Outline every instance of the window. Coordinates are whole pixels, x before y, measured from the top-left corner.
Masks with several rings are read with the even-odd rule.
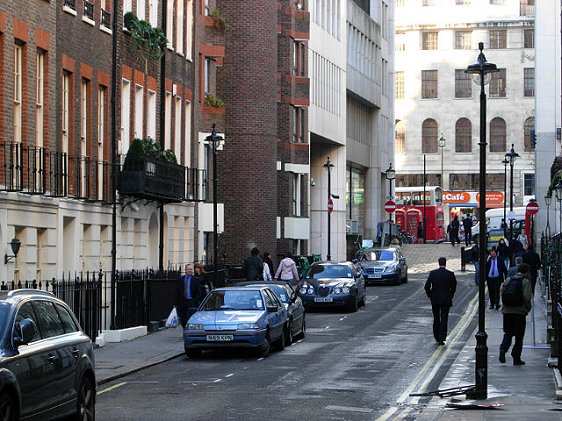
[[[43,339],[61,335],[65,333],[62,323],[54,306],[50,301],[33,301],[33,306],[36,312],[38,325],[40,331]]]
[[[527,97],[533,97],[534,95],[535,83],[535,69],[533,68],[524,68],[524,96]]]
[[[462,153],[467,153],[471,152],[472,140],[472,126],[470,120],[466,118],[461,118],[456,122],[455,129],[455,152]]]
[[[35,147],[43,147],[44,141],[43,142],[44,130],[44,100],[45,82],[44,78],[45,72],[45,51],[38,50],[36,56],[36,89],[35,132]]]
[[[25,319],[29,319],[34,322],[37,327],[38,325],[37,317],[36,315],[31,302],[25,302],[18,310],[17,315],[15,320],[16,324],[16,330],[18,327],[18,323]],[[33,337],[30,343],[41,339],[40,331],[37,328]]]
[[[503,5],[505,2],[505,0],[490,0],[490,4],[493,5]]]
[[[292,106],[291,108],[292,110],[291,123],[293,131],[292,138],[292,142],[297,143],[304,143],[304,132],[305,134],[304,125],[304,109],[300,107]]]
[[[492,119],[490,123],[490,152],[506,152],[506,122],[501,118],[497,117]]]
[[[14,82],[13,101],[14,105],[13,118],[13,133],[14,131],[13,141],[17,143],[22,142],[22,111],[23,107],[22,100],[23,66],[23,45],[17,42],[14,46],[14,74],[13,72]]]
[[[143,120],[144,90],[141,85],[135,85],[135,95],[134,102],[135,100],[134,127],[134,138],[143,138]]]
[[[186,21],[186,49],[185,53],[186,59],[192,60],[193,38],[193,26],[194,22],[193,13],[193,4],[192,0],[187,0],[186,5],[186,14],[187,12]]]
[[[169,41],[167,45],[170,50],[174,50],[174,45],[173,30],[174,22],[173,18],[174,14],[174,1],[167,1],[166,5],[167,9],[166,29],[165,34],[166,32],[166,37]]]
[[[104,168],[103,164],[104,156],[105,132],[106,105],[107,95],[107,87],[100,85],[98,89],[98,112],[97,121],[98,123],[97,132],[98,152],[97,150],[98,168],[98,200],[103,200],[104,174]]]
[[[182,98],[176,96],[175,102],[174,125],[174,152],[177,158],[181,158],[182,136],[182,127],[183,123],[182,114]]]
[[[305,46],[304,42],[295,40],[293,42],[293,76],[305,76]]]
[[[535,194],[535,174],[531,173],[527,174],[524,174],[524,178],[523,183],[524,183],[523,190],[523,194],[526,196],[534,196]]]
[[[87,149],[88,121],[89,87],[89,80],[82,78],[81,83],[81,99],[80,116],[80,141],[81,139],[80,153],[83,157],[87,156]]]
[[[136,13],[139,20],[145,20],[146,14],[146,4],[145,0],[137,0],[137,8],[136,6],[137,13]]]
[[[405,133],[404,122],[400,121],[396,123],[395,131],[396,129],[395,138],[395,147],[396,153],[404,154],[406,153],[405,142]]]
[[[156,139],[156,118],[157,120],[156,111],[156,92],[148,89],[147,117],[146,119],[147,127],[147,136],[153,139]]]
[[[492,49],[505,49],[507,46],[507,31],[505,30],[490,30],[490,35],[489,48]]]
[[[396,91],[395,95],[396,99],[404,99],[404,72],[402,71],[397,71],[395,75],[396,86],[395,87]]]
[[[426,119],[422,124],[422,153],[438,153],[438,126],[436,121],[432,119]]]
[[[204,79],[203,83],[205,96],[206,96],[211,93],[210,92],[210,77],[211,63],[212,59],[208,57],[205,57],[204,64],[204,76],[203,74]]]
[[[395,51],[405,51],[405,44],[406,46],[405,39],[406,41],[405,33],[399,32],[397,32],[395,36]]]
[[[423,32],[422,35],[422,50],[436,50],[438,47],[438,32]]]
[[[422,0],[422,6],[434,6],[435,4],[435,0]]]
[[[184,48],[184,11],[183,7],[184,7],[185,0],[181,0],[176,2],[177,7],[176,14],[176,50],[179,54],[183,54]]]
[[[157,0],[149,0],[149,22],[153,27],[157,27],[158,25],[158,19],[157,21],[158,15],[159,1]]]
[[[469,5],[471,4],[471,0],[455,0],[455,5]]]
[[[470,74],[465,73],[464,69],[455,69],[455,98],[472,98],[472,79]]]
[[[65,308],[59,304],[55,304],[56,309],[61,319],[63,328],[65,333],[77,332],[79,330],[73,318]]]
[[[70,98],[70,94],[72,75],[70,72],[65,71],[63,72],[62,93],[62,108],[61,112],[62,116],[61,127],[61,152],[68,153],[69,149],[69,137],[70,115],[71,115],[70,110],[71,103]]]
[[[422,98],[424,99],[437,98],[438,94],[438,70],[422,70]]]
[[[302,198],[302,174],[298,173],[291,173],[292,175],[292,216],[298,217],[301,216]]]
[[[531,139],[532,134],[534,134],[534,127],[535,123],[534,121],[534,117],[530,117],[525,120],[524,127],[524,151],[527,152],[532,152],[534,149],[532,144]]]
[[[130,102],[131,100],[130,83],[128,80],[122,79],[121,100],[121,153],[124,155],[128,151],[130,139],[130,115],[131,111]]]
[[[471,39],[472,32],[470,31],[455,31],[455,49],[471,49],[472,45],[472,37]]]
[[[164,145],[164,149],[171,149],[172,139],[171,135],[172,127],[172,119],[171,115],[172,109],[172,97],[171,93],[167,91],[165,97],[165,128]]]
[[[534,29],[525,29],[524,32],[524,48],[534,48]]]
[[[190,161],[191,157],[191,102],[187,101],[185,103],[185,115],[184,126],[185,131],[184,138],[184,160],[183,165],[190,167],[192,162]]]
[[[489,85],[489,97],[506,97],[506,69],[498,69],[499,71],[491,74],[491,79]]]

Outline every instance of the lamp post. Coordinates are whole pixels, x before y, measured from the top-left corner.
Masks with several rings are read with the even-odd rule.
[[[502,225],[504,238],[506,237],[507,233],[506,213],[507,195],[507,164],[509,164],[509,160],[506,158],[500,162],[504,165],[504,191],[503,212],[503,220]]]
[[[485,331],[485,303],[486,251],[486,226],[485,222],[486,200],[486,96],[484,87],[486,83],[486,76],[490,77],[490,74],[498,71],[496,64],[487,62],[483,52],[484,44],[480,41],[479,46],[480,51],[476,63],[468,66],[464,73],[473,74],[473,79],[480,87],[480,140],[479,144],[480,150],[479,187],[480,198],[479,209],[480,230],[479,235],[479,303],[478,307],[479,311],[478,330],[476,334],[475,360],[475,389],[466,395],[473,399],[487,399],[487,355],[488,351],[487,342],[487,335]]]
[[[515,152],[513,143],[510,152],[506,153],[505,158],[509,161],[510,169],[510,213],[509,217],[510,221],[509,225],[510,229],[509,234],[509,239],[510,245],[513,238],[513,197],[514,199],[513,190],[513,171],[515,160],[521,156]]]
[[[444,148],[446,144],[446,138],[444,138],[443,134],[441,134],[438,140],[438,145],[441,150],[441,178],[440,182],[441,188],[444,188],[444,178],[443,164]]]
[[[547,221],[545,231],[545,233],[548,239],[550,236],[550,231],[549,214],[549,210],[552,200],[552,196],[550,192],[544,197],[547,210]]]
[[[560,181],[559,181],[555,187],[555,196],[559,203],[559,232],[562,232],[562,180]]]
[[[391,200],[395,199],[393,198],[392,189],[392,182],[395,178],[395,171],[392,167],[392,163],[390,163],[388,168],[387,168],[385,172],[386,174],[386,178],[389,182],[389,199]],[[392,222],[392,213],[389,213],[389,222]]]
[[[335,164],[331,162],[329,157],[327,157],[327,162],[322,166],[327,169],[328,175],[328,198],[327,221],[327,260],[330,261],[331,259],[331,213],[333,209],[333,204],[331,190],[331,171],[335,166]]]
[[[211,134],[206,137],[207,142],[212,143],[213,167],[213,251],[213,262],[214,278],[213,276],[214,286],[218,285],[218,214],[217,210],[218,202],[217,185],[218,187],[217,166],[217,143],[219,143],[223,140],[223,136],[217,135],[215,123],[212,126]]]

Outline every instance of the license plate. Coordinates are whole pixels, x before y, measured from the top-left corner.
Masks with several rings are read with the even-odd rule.
[[[313,300],[316,302],[333,302],[333,298],[331,297],[320,297]]]
[[[376,279],[380,279],[382,276],[383,275],[379,273],[375,273],[372,277]]]
[[[206,335],[206,340],[209,341],[221,342],[224,341],[233,341],[233,335]]]

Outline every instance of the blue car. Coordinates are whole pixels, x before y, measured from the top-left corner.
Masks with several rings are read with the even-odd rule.
[[[220,349],[230,348],[255,350],[259,356],[267,356],[272,344],[280,350],[284,349],[286,340],[287,309],[267,286],[246,287],[238,287],[218,288],[210,292],[194,314],[190,318],[183,333],[184,339],[184,348],[187,356],[191,358],[200,356],[203,350]]]

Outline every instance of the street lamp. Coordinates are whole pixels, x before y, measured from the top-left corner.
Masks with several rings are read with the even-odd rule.
[[[514,145],[513,143],[510,152],[505,154],[505,158],[509,161],[510,169],[510,213],[509,217],[510,221],[509,227],[510,226],[509,239],[510,245],[513,238],[513,197],[514,199],[513,190],[513,171],[515,160],[521,156],[514,151]]]
[[[547,221],[545,231],[547,238],[551,237],[550,236],[550,231],[549,214],[549,210],[552,200],[552,196],[550,192],[544,197],[547,210]]]
[[[389,196],[390,200],[393,200],[392,187],[392,180],[394,180],[396,175],[395,171],[392,167],[392,163],[390,163],[388,168],[385,172],[386,174],[386,178],[389,182]],[[392,213],[389,213],[389,222],[392,222]]]
[[[487,399],[487,355],[488,351],[487,342],[487,335],[485,331],[485,299],[486,259],[486,226],[485,222],[486,202],[486,96],[485,92],[486,76],[494,72],[499,72],[495,64],[487,62],[483,52],[484,44],[480,41],[479,46],[480,51],[476,63],[468,66],[464,73],[473,74],[473,79],[480,87],[480,158],[479,181],[480,198],[479,209],[480,230],[479,235],[479,312],[478,331],[476,335],[476,343],[475,352],[476,356],[475,369],[475,387],[473,391],[469,393],[467,391],[467,397],[474,399]]]
[[[331,171],[335,166],[335,164],[331,162],[329,157],[327,157],[327,162],[322,166],[327,169],[328,175],[328,198],[327,221],[327,260],[330,261],[331,259],[331,213],[333,209],[333,203],[332,198],[338,199],[340,197],[337,195],[331,195]]]
[[[213,249],[214,247],[213,256],[213,265],[214,275],[213,280],[216,287],[218,284],[218,217],[217,206],[218,196],[217,191],[218,187],[217,168],[217,144],[224,140],[222,136],[216,134],[216,126],[213,122],[212,127],[211,134],[206,137],[206,141],[212,144],[213,164]]]
[[[562,232],[562,180],[556,184],[555,189],[555,196],[559,203],[559,232]]]
[[[441,188],[443,188],[444,184],[443,173],[444,175],[443,166],[443,160],[444,148],[446,144],[446,137],[445,139],[442,133],[438,140],[438,145],[441,150],[441,181],[440,179]]]
[[[509,160],[506,158],[500,162],[505,165],[504,166],[504,191],[503,212],[503,218],[502,225],[504,238],[505,238],[507,234],[506,229],[507,231],[506,214],[507,192],[507,164],[509,164]]]

